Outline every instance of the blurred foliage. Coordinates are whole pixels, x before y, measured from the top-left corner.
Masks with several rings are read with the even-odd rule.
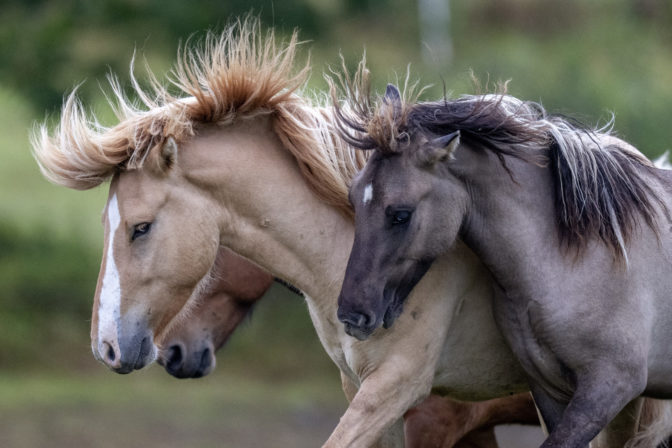
[[[403,78],[408,63],[413,78],[433,85],[426,98],[475,92],[471,71],[480,79],[484,91],[496,81],[512,79],[509,92],[524,99],[540,101],[551,111],[566,113],[592,124],[608,119],[610,110],[616,115],[616,131],[647,154],[654,157],[670,146],[669,106],[672,102],[672,8],[666,0],[498,0],[451,1],[450,33],[454,58],[450,60],[423,60],[422,27],[419,22],[418,3],[399,0],[297,0],[292,2],[235,0],[186,2],[174,0],[105,0],[94,2],[79,0],[3,0],[0,13],[0,263],[0,368],[33,366],[82,365],[81,355],[90,361],[88,334],[90,308],[101,252],[100,212],[105,201],[105,188],[82,194],[51,186],[42,179],[29,151],[28,133],[35,121],[57,118],[63,96],[83,81],[79,93],[86,105],[108,122],[113,120],[100,89],[108,72],[119,74],[124,83],[134,49],[160,77],[171,67],[179,42],[210,29],[215,31],[251,10],[283,36],[298,28],[314,67],[310,88],[324,90],[322,75],[328,64],[337,65],[339,51],[353,68],[365,48],[377,91],[387,82]],[[319,373],[333,368],[319,346],[303,303],[275,288],[273,294],[259,304],[251,322],[233,338],[219,364],[243,373],[249,366],[271,375],[293,375],[306,364]]]
[[[0,284],[2,288],[0,323],[3,340],[0,346],[0,366],[18,365],[42,357],[42,348],[66,329],[57,327],[62,323],[67,327],[74,326],[69,333],[85,334],[89,321],[83,318],[90,314],[92,292],[95,288],[99,259],[94,251],[76,242],[54,238],[47,228],[27,234],[6,223],[0,223]]]
[[[23,1],[4,1],[0,24],[0,77],[22,91],[37,107],[50,109],[60,105],[63,94],[84,79],[79,75],[86,72],[86,77],[97,79],[109,71],[126,73],[131,49],[151,47],[147,57],[165,60],[171,57],[178,42],[204,30],[221,28],[233,17],[240,16],[250,11],[250,2],[243,0],[188,2],[151,0],[145,1],[123,0],[107,0],[92,2],[83,0]],[[277,23],[282,29],[283,21],[274,18],[292,17],[311,35],[317,36],[324,27],[308,2],[293,1],[262,4],[257,12],[266,23]]]

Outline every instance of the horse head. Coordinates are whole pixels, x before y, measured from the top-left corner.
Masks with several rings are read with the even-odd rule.
[[[219,249],[219,230],[207,197],[199,192],[185,177],[179,166],[177,144],[170,137],[161,147],[150,153],[141,168],[129,169],[117,173],[111,182],[107,204],[104,212],[105,246],[94,301],[91,332],[93,353],[96,358],[118,373],[126,373],[143,367],[156,359],[158,351],[154,342],[187,302],[202,280],[207,280]]]

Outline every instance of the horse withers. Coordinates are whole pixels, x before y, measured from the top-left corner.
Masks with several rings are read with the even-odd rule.
[[[344,139],[361,148],[375,151],[352,185],[349,196],[356,211],[355,239],[339,300],[339,317],[349,333],[364,340],[381,324],[389,328],[400,314],[409,293],[437,258],[448,252],[459,236],[481,259],[495,278],[494,314],[503,333],[526,372],[535,400],[551,433],[542,447],[584,447],[627,405],[641,395],[672,399],[672,359],[670,350],[672,305],[668,295],[672,287],[672,241],[669,228],[672,182],[669,172],[656,169],[645,157],[604,130],[587,130],[559,117],[548,116],[541,106],[504,95],[467,96],[454,100],[412,104],[404,102],[397,88],[390,85],[377,110],[351,108],[361,113],[340,113]],[[659,421],[648,444],[672,431],[669,419]]]

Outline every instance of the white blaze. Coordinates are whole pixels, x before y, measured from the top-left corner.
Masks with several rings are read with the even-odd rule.
[[[368,184],[365,188],[364,191],[363,200],[363,204],[366,204],[371,201],[373,194],[373,189],[372,184]]]
[[[114,194],[108,205],[107,214],[109,227],[108,246],[106,256],[105,268],[99,300],[98,315],[98,338],[99,344],[105,341],[112,343],[117,343],[117,325],[120,318],[120,311],[121,291],[119,274],[114,257],[114,241],[115,235],[121,220],[119,210],[116,194]]]

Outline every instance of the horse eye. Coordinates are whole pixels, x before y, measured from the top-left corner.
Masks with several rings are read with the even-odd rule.
[[[143,223],[138,224],[133,227],[133,232],[131,237],[131,241],[133,241],[137,238],[149,232],[151,228],[151,223],[147,222],[143,222]]]
[[[411,211],[405,210],[400,210],[395,212],[394,213],[392,219],[392,224],[395,225],[399,225],[407,223],[410,219],[411,215]]]

